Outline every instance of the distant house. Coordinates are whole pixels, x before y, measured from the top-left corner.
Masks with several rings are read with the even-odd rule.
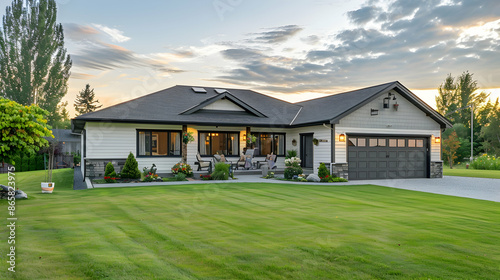
[[[70,129],[52,129],[52,132],[54,136],[54,140],[58,142],[59,142],[60,151],[58,151],[62,154],[68,154],[75,153],[77,154],[81,152],[81,138],[80,134],[73,133]]]
[[[392,82],[294,104],[267,96],[251,90],[233,89],[222,89],[207,87],[176,86],[94,112],[78,116],[72,120],[72,132],[82,134],[82,167],[97,161],[125,160],[129,152],[134,152],[140,168],[156,163],[159,172],[168,173],[173,165],[181,160],[183,144],[180,137],[184,131],[193,132],[196,141],[187,144],[187,160],[189,164],[194,164],[198,151],[202,156],[211,157],[217,153],[236,158],[242,154],[243,148],[247,146],[246,139],[249,134],[256,136],[256,157],[263,157],[272,152],[278,155],[277,167],[284,167],[284,157],[287,150],[297,149],[304,168],[313,168],[315,173],[320,163],[330,165],[334,173],[351,180],[393,178],[417,178],[442,177],[441,147],[440,140],[442,130],[451,126],[450,122],[421,100],[399,82]],[[81,171],[87,175],[85,167]]]

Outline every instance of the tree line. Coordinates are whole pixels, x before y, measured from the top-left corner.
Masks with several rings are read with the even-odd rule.
[[[477,83],[472,74],[466,71],[456,78],[449,74],[438,88],[438,95],[436,99],[437,111],[450,120],[453,124],[453,128],[447,130],[442,134],[443,140],[443,150],[445,157],[445,161],[451,165],[470,157],[471,145],[471,122],[472,120],[473,156],[485,153],[500,156],[500,106],[498,97],[493,103],[490,98],[490,94],[479,90]],[[471,120],[471,110],[473,116]]]
[[[64,45],[64,34],[62,24],[57,23],[57,9],[55,0],[14,0],[11,5],[6,7],[6,11],[3,20],[3,25],[0,31],[0,96],[27,106],[34,104],[48,112],[47,118],[48,124],[53,127],[66,128],[70,127],[69,114],[66,108],[69,103],[60,101],[67,94],[68,86],[68,80],[71,74],[72,60]],[[86,88],[80,92],[74,104],[77,114],[82,114],[94,111],[100,107],[97,103],[93,89],[87,84]]]

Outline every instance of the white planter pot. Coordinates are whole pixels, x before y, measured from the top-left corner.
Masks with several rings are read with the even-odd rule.
[[[42,182],[41,185],[42,193],[52,193],[55,185],[55,183],[51,182]]]

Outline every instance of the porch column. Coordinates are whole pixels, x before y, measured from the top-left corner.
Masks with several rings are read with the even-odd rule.
[[[182,141],[184,136],[187,132],[187,125],[183,125],[182,128],[182,135],[181,139],[182,147],[182,161],[183,163],[187,163],[187,144]]]
[[[250,127],[246,127],[246,132],[247,138],[250,137],[251,133],[251,129]],[[248,143],[247,139],[245,139],[246,144],[246,148],[249,149],[251,149],[251,144]]]

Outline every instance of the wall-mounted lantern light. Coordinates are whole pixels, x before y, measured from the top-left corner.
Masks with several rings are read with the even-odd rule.
[[[371,115],[373,116],[378,115],[379,110],[377,109],[371,109]]]
[[[441,143],[441,138],[439,137],[435,137],[435,143]]]
[[[341,142],[345,142],[346,140],[345,134],[340,134],[339,137],[339,141]]]
[[[295,146],[297,145],[297,140],[295,139],[292,140],[292,145]]]
[[[389,108],[389,105],[390,97],[385,97],[383,100],[383,107],[384,109]]]

